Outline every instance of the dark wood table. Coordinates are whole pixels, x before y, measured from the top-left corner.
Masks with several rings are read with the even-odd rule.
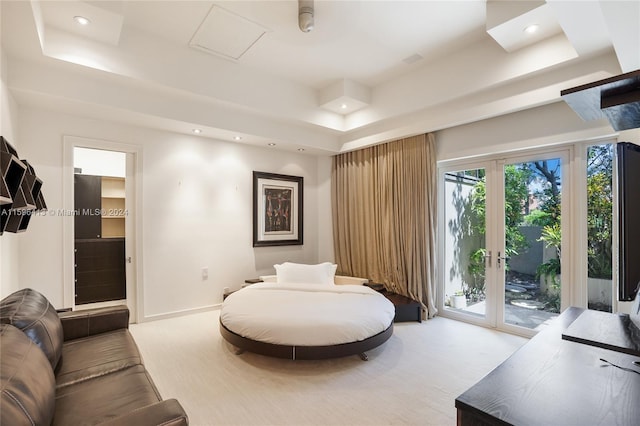
[[[484,378],[457,398],[455,402],[458,425],[640,425],[640,374],[614,367],[600,359],[604,359],[614,364],[640,372],[640,367],[634,365],[633,361],[640,361],[640,357],[563,339],[561,334],[585,310],[578,308],[569,308],[547,327]],[[469,363],[473,361],[471,352]]]

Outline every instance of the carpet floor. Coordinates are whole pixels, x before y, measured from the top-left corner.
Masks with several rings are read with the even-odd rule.
[[[275,359],[247,352],[240,354],[222,338],[219,332],[219,310],[132,325],[130,329],[141,351],[145,364],[164,399],[177,397],[189,416],[192,425],[456,425],[455,398],[507,358],[528,340],[520,337],[440,317],[425,322],[395,323],[393,336],[380,347],[367,352],[369,360],[364,362],[357,356],[326,360],[311,361]]]

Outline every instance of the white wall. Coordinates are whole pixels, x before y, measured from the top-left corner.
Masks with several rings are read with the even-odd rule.
[[[477,249],[486,245],[485,239],[477,236],[469,235],[469,229],[459,223],[458,219],[466,206],[455,205],[459,203],[470,204],[469,199],[474,186],[461,184],[457,182],[445,181],[444,186],[445,201],[444,210],[445,223],[453,225],[443,227],[444,231],[441,236],[444,241],[444,250],[442,262],[442,274],[446,277],[444,291],[445,301],[456,292],[462,290],[465,282],[470,284],[469,280],[473,279],[468,272],[470,254]]]
[[[322,261],[333,261],[334,257],[332,209],[331,200],[331,171],[332,157],[318,157],[317,195],[318,203],[318,234],[323,237],[318,239],[318,258]]]
[[[2,103],[3,134],[20,139],[20,154],[32,163],[43,180],[43,191],[50,210],[63,209],[62,187],[63,135],[70,135],[140,145],[143,149],[143,219],[142,262],[145,318],[210,307],[221,301],[223,287],[240,288],[245,278],[273,272],[272,265],[281,261],[317,262],[333,260],[333,246],[331,212],[331,160],[327,157],[316,157],[100,121],[29,107],[18,108],[6,92],[3,78]],[[438,161],[485,154],[489,151],[503,151],[607,136],[612,131],[606,122],[584,123],[563,102],[438,132]],[[32,217],[28,232],[17,236],[5,234],[2,238],[2,296],[14,288],[32,287],[41,291],[57,306],[63,306],[62,222],[70,217],[48,215]],[[253,170],[304,176],[304,246],[252,248],[251,198]],[[209,267],[209,280],[201,281],[201,267]],[[15,255],[19,240],[19,261]]]
[[[612,136],[614,132],[606,119],[584,122],[565,102],[561,101],[555,103],[491,119],[438,131],[436,135],[437,147],[437,161],[443,161],[467,158],[485,155],[497,152],[508,152],[580,141],[595,140]]]
[[[18,242],[22,235],[5,232],[0,238],[0,299],[19,288],[18,269],[19,262],[18,257]],[[17,137],[17,114],[18,108],[13,98],[7,89],[6,78],[7,73],[6,68],[7,62],[4,53],[0,47],[0,134],[19,151],[17,152],[22,156]]]
[[[68,135],[140,145],[143,159],[142,182],[142,260],[145,318],[210,307],[221,302],[224,287],[240,288],[245,279],[273,272],[272,264],[284,261],[313,262],[331,260],[330,221],[330,197],[327,192],[330,161],[311,156],[142,128],[111,123],[32,108],[22,108],[19,116],[21,149],[30,160],[43,180],[43,191],[50,210],[63,209],[62,169],[63,161],[63,136]],[[293,246],[252,248],[252,174],[253,170],[300,176],[304,176],[304,246]],[[33,217],[28,231],[20,242],[20,287],[30,286],[43,292],[55,306],[63,306],[63,266],[62,243],[63,221],[74,219],[57,215]],[[209,280],[201,280],[202,267],[209,267]]]

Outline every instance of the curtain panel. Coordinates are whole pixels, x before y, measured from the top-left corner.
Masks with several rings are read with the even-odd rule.
[[[435,275],[437,175],[436,169],[435,140],[433,134],[425,134],[334,156],[332,164],[332,205],[335,260],[342,274],[364,277],[383,284],[388,291],[404,295],[421,303],[430,319],[436,314],[435,299],[436,290]]]

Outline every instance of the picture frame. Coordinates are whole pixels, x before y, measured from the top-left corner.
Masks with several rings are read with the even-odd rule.
[[[303,245],[303,177],[253,171],[253,247],[295,245]]]

